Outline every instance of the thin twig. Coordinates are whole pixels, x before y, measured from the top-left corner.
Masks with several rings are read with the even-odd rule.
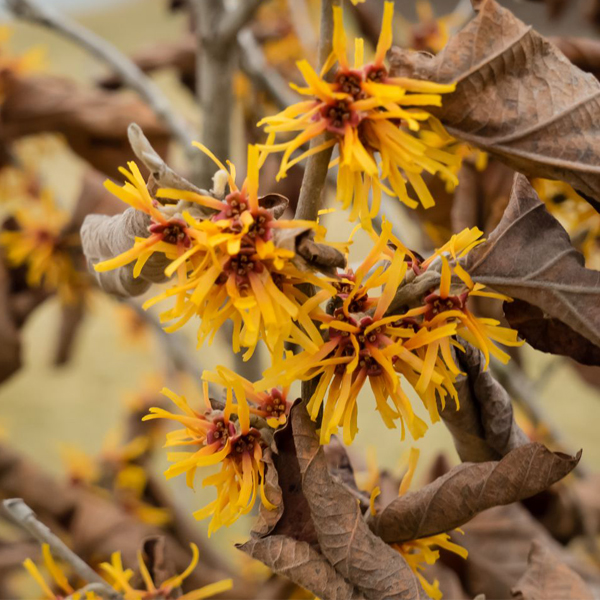
[[[295,33],[301,44],[305,55],[309,56],[313,56],[317,48],[318,41],[315,34],[311,21],[309,9],[305,0],[287,0],[288,7]]]
[[[243,70],[254,82],[257,86],[266,92],[281,110],[297,102],[298,97],[289,87],[284,79],[279,72],[269,65],[264,55],[264,53],[254,34],[250,29],[246,28],[241,30],[237,37],[238,44],[241,51],[240,54],[241,66]]]
[[[37,0],[4,0],[5,4],[15,17],[40,25],[57,32],[85,49],[97,58],[108,64],[126,85],[137,92],[147,103],[164,123],[174,137],[190,156],[197,157],[190,144],[194,137],[190,131],[190,127],[179,117],[162,91],[149,77],[144,74],[134,62],[104,39],[52,8],[47,3],[43,4]]]
[[[3,507],[16,523],[41,543],[47,543],[50,547],[52,554],[70,565],[74,571],[82,580],[97,586],[96,592],[104,598],[111,600],[123,600],[123,596],[117,592],[102,579],[94,570],[62,542],[48,527],[38,520],[32,509],[21,498],[11,498],[3,501]]]
[[[295,219],[316,220],[322,201],[322,196],[324,191],[328,168],[333,148],[329,148],[308,158],[299,196]],[[333,6],[341,6],[341,0],[322,0],[318,57],[319,71],[323,67],[332,50],[333,30]],[[327,134],[322,134],[311,141],[310,148],[313,148],[323,143],[326,139]]]
[[[225,13],[217,31],[217,36],[218,40],[221,45],[229,45],[233,43],[238,34],[253,17],[263,0],[240,0],[236,9]]]

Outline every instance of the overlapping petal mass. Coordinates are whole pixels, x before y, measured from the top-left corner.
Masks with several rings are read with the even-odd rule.
[[[198,519],[212,517],[209,527],[209,535],[223,526],[229,526],[242,515],[250,512],[259,496],[263,505],[269,509],[274,508],[265,495],[265,466],[262,459],[264,450],[268,443],[264,433],[251,425],[251,409],[243,389],[244,383],[239,377],[224,367],[219,367],[216,373],[205,373],[204,406],[199,410],[192,409],[184,398],[164,388],[163,392],[179,409],[182,414],[175,414],[160,408],[153,408],[143,420],[166,419],[182,424],[182,428],[168,433],[165,447],[170,448],[181,446],[187,451],[168,452],[168,458],[172,463],[165,473],[167,479],[185,474],[187,485],[193,489],[198,468],[220,465],[220,471],[203,479],[202,485],[216,487],[216,499],[193,514]],[[226,388],[226,404],[222,411],[213,410],[208,395],[208,381],[216,381]]]
[[[372,235],[375,245],[357,270],[340,274],[336,287],[337,293],[329,302],[326,313],[318,306],[326,297],[317,295],[304,302],[302,310],[320,325],[320,331],[310,334],[317,342],[316,348],[289,355],[266,370],[264,379],[257,383],[257,389],[267,389],[275,384],[290,385],[293,381],[318,378],[316,389],[307,406],[312,419],[320,422],[320,441],[324,444],[342,427],[345,444],[351,443],[358,429],[358,395],[367,379],[375,398],[376,408],[387,427],[392,428],[400,421],[403,439],[406,427],[414,439],[421,437],[427,429],[426,423],[415,413],[403,388],[402,377],[413,387],[420,397],[432,423],[439,420],[438,404],[444,407],[449,397],[459,407],[454,381],[459,372],[452,353],[463,349],[455,337],[460,336],[480,349],[489,363],[490,354],[506,362],[510,357],[495,342],[510,346],[521,345],[514,330],[500,326],[496,320],[476,317],[467,307],[467,299],[473,295],[506,300],[511,298],[486,291],[482,285],[473,283],[468,274],[460,265],[459,260],[481,241],[481,231],[472,228],[454,236],[429,259],[423,260],[406,248],[392,233],[390,223],[384,222],[381,236]],[[408,274],[412,277],[440,267],[442,283],[426,292],[421,304],[398,314],[389,313],[394,299]]]
[[[345,208],[351,208],[350,220],[360,220],[364,227],[370,228],[371,219],[378,213],[381,193],[386,192],[414,209],[419,203],[426,208],[434,206],[434,200],[423,179],[423,173],[438,174],[452,189],[458,182],[456,174],[462,159],[452,145],[454,141],[445,131],[442,125],[427,112],[426,106],[441,106],[443,94],[452,92],[455,86],[389,76],[383,60],[392,43],[393,2],[385,2],[383,23],[374,61],[365,65],[363,39],[356,39],[354,63],[351,67],[346,52],[346,38],[341,7],[334,7],[334,50],[319,76],[305,59],[297,63],[308,87],[291,86],[303,95],[314,97],[289,107],[278,114],[264,119],[259,123],[270,136],[261,148],[268,152],[283,152],[278,178],[284,177],[291,166],[311,155],[331,147],[337,147],[340,155],[331,163],[338,166],[337,198]],[[292,158],[293,154],[306,143],[322,134],[327,134],[321,144]],[[333,80],[330,84],[322,75],[337,64]],[[276,143],[276,138],[296,133],[292,139]],[[372,206],[368,206],[371,191],[373,196]]]
[[[251,356],[260,340],[264,341],[273,354],[282,354],[285,340],[292,339],[302,345],[314,345],[296,324],[301,309],[295,284],[310,283],[333,295],[335,291],[332,284],[298,263],[294,248],[282,242],[283,232],[301,230],[311,233],[316,241],[323,243],[324,228],[313,222],[276,219],[272,211],[262,205],[258,195],[260,167],[264,159],[254,145],[248,149],[248,175],[240,189],[236,184],[236,168],[230,163],[228,169],[201,145],[196,145],[213,159],[228,181],[229,193],[222,199],[178,189],[158,189],[155,198],[150,195],[137,167],[130,162],[130,171],[121,170],[128,180],[122,188],[108,182],[106,186],[125,202],[150,215],[149,237],[137,239],[133,248],[112,259],[96,265],[96,270],[103,271],[117,268],[135,260],[134,276],[139,276],[147,260],[156,252],[162,253],[171,262],[164,271],[168,277],[177,277],[177,282],[164,292],[146,302],[145,308],[171,299],[174,306],[161,314],[161,322],[168,323],[167,332],[175,331],[197,316],[201,319],[198,331],[198,344],[211,339],[227,320],[233,321],[232,345],[235,352],[245,349],[244,359]]]

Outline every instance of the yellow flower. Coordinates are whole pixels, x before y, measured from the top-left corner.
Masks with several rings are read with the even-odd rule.
[[[182,411],[182,415],[174,414],[159,408],[151,408],[150,413],[143,420],[162,418],[178,422],[185,427],[167,434],[165,447],[184,446],[194,448],[192,452],[170,452],[167,457],[173,463],[164,474],[168,479],[185,473],[188,486],[193,488],[196,471],[201,467],[221,464],[221,471],[203,479],[202,486],[216,486],[217,499],[193,514],[199,520],[212,516],[209,528],[209,536],[222,526],[229,526],[242,515],[251,511],[259,494],[265,507],[269,509],[275,508],[267,499],[264,491],[265,473],[262,458],[267,442],[261,432],[250,425],[250,408],[244,394],[237,395],[237,404],[233,404],[233,390],[237,383],[231,379],[230,372],[220,366],[217,370],[220,380],[226,381],[227,400],[223,411],[213,411],[208,395],[208,386],[206,380],[204,386],[204,409],[201,413],[190,408],[186,400],[167,389],[162,391]],[[235,411],[237,420],[231,418]]]
[[[253,383],[221,365],[216,372],[204,371],[203,380],[220,385],[234,395],[238,400],[249,404],[250,413],[264,418],[269,426],[275,429],[286,424],[292,403],[287,400],[288,388],[273,388],[267,392],[256,391]]]
[[[392,545],[404,558],[413,572],[415,573],[427,595],[434,600],[441,600],[442,594],[439,588],[439,583],[436,579],[431,584],[423,575],[421,571],[428,565],[433,565],[439,558],[439,551],[435,548],[441,548],[449,551],[459,556],[465,560],[468,556],[468,551],[461,546],[451,541],[450,536],[445,533],[399,544]]]
[[[385,316],[407,269],[405,258],[412,256],[392,234],[390,223],[384,223],[382,233],[371,251],[354,274],[350,271],[341,275],[332,315],[325,313],[318,308],[318,303],[324,299],[318,294],[304,304],[303,310],[310,310],[310,318],[322,323],[321,328],[327,330],[327,339],[319,338],[316,349],[309,349],[275,364],[265,372],[265,378],[257,384],[257,389],[265,389],[277,382],[287,385],[295,380],[305,380],[320,377],[317,387],[307,406],[311,418],[316,421],[323,407],[320,435],[321,444],[326,444],[341,425],[346,445],[351,443],[358,429],[358,394],[367,378],[375,397],[377,409],[388,428],[396,428],[395,421],[400,420],[404,439],[405,425],[415,439],[421,437],[427,428],[425,422],[416,415],[400,383],[400,374],[415,382],[424,377],[433,384],[420,395],[433,420],[438,419],[436,392],[442,399],[449,394],[456,398],[452,376],[445,370],[441,371],[435,364],[422,360],[414,351],[456,332],[455,324],[431,331],[425,328],[418,332],[413,329],[411,320],[412,314]],[[370,293],[373,288],[381,288],[381,295],[375,298]],[[383,261],[385,266],[381,265],[370,272],[378,261]],[[388,246],[388,241],[397,246],[394,252]]]
[[[228,579],[217,582],[189,592],[180,596],[175,595],[182,583],[195,569],[199,560],[199,554],[197,546],[191,542],[191,546],[193,556],[190,564],[183,573],[169,578],[158,585],[154,582],[140,552],[138,552],[138,565],[146,590],[134,589],[129,582],[135,573],[130,569],[124,569],[119,551],[112,554],[110,563],[105,562],[100,565],[101,569],[109,576],[116,591],[121,592],[125,600],[146,600],[150,598],[163,598],[167,599],[176,597],[180,600],[199,600],[211,598],[215,595],[232,589],[233,581]]]
[[[521,346],[524,342],[517,339],[517,331],[499,325],[499,321],[494,319],[478,317],[469,310],[467,303],[469,297],[483,297],[511,302],[512,299],[502,294],[486,291],[484,285],[474,282],[459,262],[472,248],[483,242],[482,233],[478,228],[472,228],[455,235],[431,257],[420,264],[418,268],[424,270],[430,268],[436,261],[441,261],[441,282],[437,291],[433,291],[424,298],[425,305],[419,311],[423,318],[423,324],[432,331],[452,323],[456,324],[458,335],[479,349],[484,354],[487,369],[491,354],[504,363],[508,362],[511,356],[496,346],[494,342],[499,342],[507,346]],[[458,374],[459,370],[454,361],[451,352],[451,344],[461,349],[460,345],[445,337],[428,347],[427,351],[432,357],[437,355],[439,349],[448,368],[453,374]],[[453,259],[451,265],[448,258]]]
[[[61,234],[69,219],[68,215],[56,207],[51,193],[47,190],[41,193],[39,199],[32,201],[25,207],[15,210],[14,217],[17,226],[17,230],[6,229],[0,233],[0,244],[4,247],[8,263],[14,267],[27,266],[26,282],[31,288],[42,287],[51,292],[56,291],[63,302],[72,303],[77,301],[84,284],[73,263],[73,252],[79,243],[77,235],[65,236]]]
[[[67,577],[59,566],[55,562],[50,551],[50,547],[46,542],[42,546],[42,552],[44,564],[51,577],[54,584],[61,590],[61,594],[55,594],[42,575],[38,568],[32,560],[28,558],[22,564],[42,590],[44,600],[61,600],[65,597],[62,592],[74,600],[102,600],[93,592],[86,592],[85,596],[75,590],[69,583]]]
[[[346,53],[346,38],[341,7],[334,7],[334,49],[319,76],[305,59],[296,63],[307,84],[306,89],[293,86],[299,93],[316,98],[294,104],[277,115],[265,118],[259,123],[270,136],[261,148],[269,152],[284,151],[278,177],[284,177],[289,168],[306,157],[334,146],[338,146],[339,156],[331,164],[339,164],[337,196],[345,208],[352,206],[350,220],[360,219],[364,227],[370,228],[371,219],[378,213],[381,191],[396,196],[409,207],[415,208],[419,203],[408,195],[407,182],[412,186],[420,203],[426,208],[433,206],[434,201],[422,177],[423,172],[438,174],[452,186],[458,183],[456,173],[461,159],[438,145],[431,146],[419,133],[434,126],[438,141],[440,129],[450,139],[439,122],[421,107],[441,105],[442,94],[454,91],[454,86],[401,78],[390,77],[384,63],[385,56],[392,43],[393,2],[386,2],[381,33],[374,61],[365,66],[363,40],[356,39],[354,67],[350,66]],[[291,160],[292,154],[307,142],[323,133],[329,134],[323,143]],[[275,136],[288,132],[300,132],[290,141],[275,144]],[[322,76],[337,62],[338,66],[332,84],[325,81]],[[371,188],[374,196],[373,206],[369,209],[368,200]]]

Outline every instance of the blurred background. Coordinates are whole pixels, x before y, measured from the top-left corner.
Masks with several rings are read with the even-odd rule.
[[[39,305],[28,317],[21,331],[22,367],[0,386],[0,426],[3,441],[58,478],[70,477],[77,465],[86,464],[81,455],[97,456],[110,447],[112,432],[121,428],[139,398],[148,399],[163,385],[193,397],[197,392],[194,374],[174,375],[169,342],[130,307],[94,289],[85,297],[85,315],[77,328],[66,364],[54,365],[58,342],[64,334],[61,301],[53,296]],[[600,419],[600,369],[576,368],[571,361],[524,347],[519,359],[549,423],[561,429],[562,441],[548,439],[544,423],[536,424],[521,416],[523,426],[553,447],[569,450],[584,448],[582,462],[589,471],[600,472],[600,439],[597,430]],[[171,10],[166,0],[43,0],[43,4],[65,13],[130,56],[182,41],[191,29],[186,11]],[[359,434],[351,451],[366,465],[368,456],[390,470],[401,471],[409,449],[414,446],[421,450],[420,466],[412,486],[419,486],[425,471],[440,452],[444,452],[452,465],[458,461],[450,436],[441,422],[434,425],[423,440],[401,442],[398,430],[387,430],[374,410],[374,401],[366,391],[362,392]],[[111,75],[108,69],[75,44],[44,28],[10,20],[5,10],[0,15],[13,32],[8,47],[15,56],[39,46],[44,52],[42,73],[75,81],[80,88],[94,90],[99,82]],[[14,142],[15,152],[34,164],[45,187],[51,188],[57,205],[69,212],[74,209],[81,193],[86,164],[58,135],[23,136]],[[584,16],[584,3],[570,3],[561,19],[550,19],[546,4],[501,0],[503,4],[547,36],[583,35],[597,39],[599,30]],[[175,67],[160,68],[151,74],[178,112],[199,132],[203,120],[191,91],[182,83]],[[195,327],[183,328],[178,342],[198,371],[224,364],[235,369],[237,364],[222,336],[213,345],[195,349]],[[388,212],[405,244],[421,252],[428,252],[436,244],[423,235],[423,223],[396,206]],[[234,126],[233,161],[243,165],[246,150],[245,133],[248,111],[245,81],[236,78],[236,106],[232,117]],[[201,490],[194,493],[176,478],[167,485],[181,504],[196,510],[211,498]],[[333,240],[346,240],[353,226],[339,209],[323,218]],[[214,535],[218,545],[243,540],[249,528],[249,519]],[[358,261],[370,244],[366,236],[357,235],[350,261]],[[457,1],[431,1],[435,16],[445,15],[456,8]],[[397,8],[410,24],[418,21],[412,2],[397,2]],[[185,162],[180,149],[172,147],[168,159],[174,167],[184,168]],[[166,466],[159,451],[151,467],[158,473]],[[264,175],[261,190],[269,191],[270,180]],[[360,27],[360,16],[351,25],[357,33]],[[113,92],[135,98],[132,91]],[[275,111],[266,101],[265,111]],[[285,77],[290,67],[281,66]],[[335,207],[332,197],[328,206]]]

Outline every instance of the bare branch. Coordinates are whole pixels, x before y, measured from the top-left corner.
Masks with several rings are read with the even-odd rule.
[[[226,12],[217,31],[217,36],[218,40],[221,45],[229,44],[233,43],[237,35],[252,18],[263,0],[242,0],[238,3],[238,7],[234,10]]]
[[[333,149],[331,148],[320,152],[308,158],[299,197],[296,213],[296,219],[316,220],[322,201],[322,197],[327,176],[328,167]],[[319,69],[323,67],[332,50],[333,28],[333,6],[341,6],[341,0],[323,0],[321,10],[321,22],[318,55],[318,61]],[[311,141],[310,148],[314,148],[325,141],[327,134],[323,134]]]
[[[128,87],[134,90],[142,97],[169,129],[173,136],[177,140],[190,156],[197,158],[190,145],[193,138],[190,134],[190,128],[175,112],[167,98],[156,84],[140,70],[136,64],[112,45],[101,37],[60,13],[51,7],[36,0],[5,0],[5,4],[14,16],[29,22],[37,24],[57,32],[82,47],[94,56],[109,65],[112,69]]]
[[[140,126],[135,123],[131,123],[128,128],[128,138],[133,151],[137,157],[146,167],[150,172],[156,183],[160,187],[181,189],[195,192],[202,195],[207,195],[208,192],[199,188],[177,173],[170,168],[151,145]]]
[[[91,567],[64,544],[48,527],[38,520],[32,509],[20,498],[11,498],[3,501],[3,507],[16,523],[41,543],[47,543],[50,547],[52,554],[69,564],[81,579],[97,586],[94,591],[108,600],[123,600],[123,596],[117,592],[102,579]]]
[[[283,109],[296,102],[298,97],[289,87],[279,72],[270,66],[266,60],[263,51],[251,30],[247,28],[239,32],[237,38],[238,44],[241,51],[240,56],[242,70],[261,88],[268,93],[277,105],[279,109]]]

